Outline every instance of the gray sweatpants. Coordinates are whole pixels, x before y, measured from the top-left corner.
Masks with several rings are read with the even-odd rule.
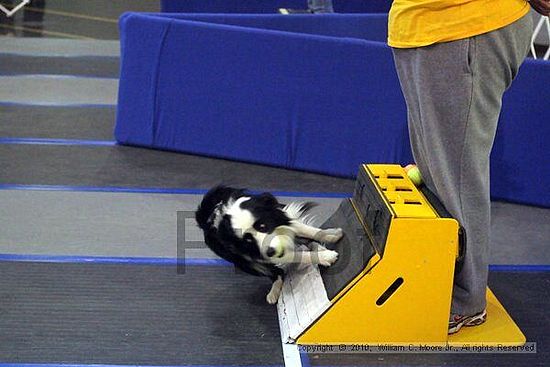
[[[496,131],[503,93],[510,85],[527,53],[532,30],[531,14],[527,15],[508,26],[488,33],[462,40],[409,49],[393,49],[395,63],[407,105],[410,138],[414,158],[429,189],[436,193],[447,209],[464,227],[467,235],[467,250],[462,270],[455,278],[451,313],[473,315],[486,307],[486,291],[488,271],[490,208],[489,159]]]

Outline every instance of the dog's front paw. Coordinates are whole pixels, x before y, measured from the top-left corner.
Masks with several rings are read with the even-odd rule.
[[[316,254],[318,254],[319,264],[323,266],[329,266],[333,264],[337,259],[339,254],[335,251],[331,250],[322,250],[324,251],[320,251]]]
[[[320,241],[326,243],[335,243],[339,241],[343,236],[343,230],[340,228],[333,228],[329,229],[323,229],[320,237]]]

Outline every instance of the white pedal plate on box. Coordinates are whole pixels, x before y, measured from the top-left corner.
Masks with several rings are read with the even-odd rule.
[[[287,270],[280,298],[277,305],[282,338],[284,343],[292,343],[316,320],[329,308],[330,304],[325,287],[318,268],[316,265],[294,265]]]

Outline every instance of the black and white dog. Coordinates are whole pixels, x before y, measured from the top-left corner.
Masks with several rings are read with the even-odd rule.
[[[339,254],[320,245],[314,251],[298,251],[295,241],[296,237],[314,240],[320,243],[335,243],[343,236],[342,229],[320,229],[307,224],[307,212],[316,204],[294,202],[287,205],[281,205],[271,193],[252,195],[245,190],[222,186],[217,186],[210,190],[204,197],[196,212],[196,221],[204,233],[205,242],[209,248],[222,258],[232,263],[237,267],[252,275],[269,277],[274,282],[266,298],[268,303],[275,304],[281,292],[286,265],[291,263],[314,264],[329,266],[336,261]]]

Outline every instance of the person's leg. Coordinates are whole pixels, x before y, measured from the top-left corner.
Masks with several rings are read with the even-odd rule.
[[[308,9],[314,13],[330,13],[334,12],[333,7],[332,0],[308,0]]]
[[[408,109],[410,139],[414,157],[428,187],[437,194],[447,209],[465,228],[467,237],[467,251],[461,272],[456,276],[453,292],[452,313],[472,315],[485,309],[488,266],[490,214],[489,158],[493,143],[500,111],[502,95],[515,76],[520,65],[527,53],[532,28],[531,17],[527,15],[515,23],[496,31],[467,39],[412,49],[394,49],[394,59]]]

